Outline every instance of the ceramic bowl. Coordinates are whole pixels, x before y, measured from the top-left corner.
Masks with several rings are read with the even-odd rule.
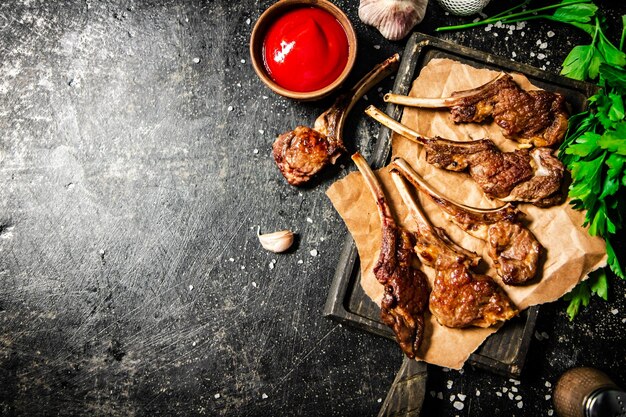
[[[271,6],[259,17],[252,31],[250,43],[250,51],[251,61],[255,71],[263,83],[276,93],[283,96],[302,101],[308,101],[317,100],[327,96],[338,89],[348,76],[355,63],[357,46],[356,34],[352,25],[343,11],[329,1],[321,0],[280,0]],[[324,10],[336,18],[346,33],[349,47],[347,65],[337,79],[330,84],[318,90],[306,92],[293,91],[285,88],[274,82],[267,72],[263,58],[263,43],[267,31],[275,20],[280,16],[289,11],[304,6],[313,6]]]

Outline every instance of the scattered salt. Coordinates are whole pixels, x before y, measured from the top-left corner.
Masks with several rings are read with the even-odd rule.
[[[241,267],[241,270],[245,270],[245,265],[241,265],[240,269]]]
[[[530,55],[531,57],[535,57],[537,55],[533,52],[531,52]]]
[[[264,134],[264,130],[263,129],[259,129],[258,131],[260,134]]]
[[[466,395],[462,394],[458,394],[457,396],[460,401],[464,401],[466,399]]]
[[[437,398],[441,400],[443,399],[443,394],[442,392],[438,392],[437,394]]]
[[[547,42],[544,42],[540,44],[539,47],[541,49],[546,49],[548,45]]]
[[[477,389],[475,395],[478,396],[480,396],[480,391],[478,390]]]
[[[541,334],[544,339],[549,339],[549,334],[546,332],[542,332]]]
[[[463,403],[459,401],[455,401],[453,404],[453,407],[458,410],[462,410],[464,407],[464,403]]]
[[[518,391],[517,387],[513,386],[512,388],[511,386],[511,391],[514,392],[518,392]]]
[[[303,259],[302,261],[301,259],[297,261],[297,264],[303,264]]]
[[[434,391],[430,391],[430,393],[431,397],[435,398],[434,397],[436,396],[436,392]]]
[[[243,64],[247,63],[246,62],[246,60],[245,59],[241,59],[240,63],[241,62]]]
[[[193,57],[193,62],[197,64],[198,63],[200,62],[200,58],[196,57],[194,59]]]
[[[514,399],[514,394],[511,392],[509,392],[508,395],[509,399],[512,400]]]
[[[253,287],[257,288],[257,283],[253,281],[251,284]]]
[[[231,111],[233,111],[233,106],[228,106],[227,110],[230,112]]]
[[[522,400],[522,396],[521,395],[517,395],[515,398],[516,401],[518,401]]]
[[[551,395],[545,395],[545,400],[550,400],[551,399]]]
[[[450,402],[454,402],[456,398],[456,397],[454,394],[450,396],[449,399]]]
[[[554,414],[554,410],[553,409],[549,409],[547,413],[548,416],[552,416]]]
[[[191,291],[195,288],[194,287],[193,285],[189,285],[188,287],[189,291]]]
[[[261,396],[262,399],[267,399],[268,397],[269,396],[265,393],[264,392]]]
[[[313,220],[309,217],[307,217],[306,220],[308,223],[313,223]]]
[[[502,391],[503,393],[507,393],[508,389],[509,388],[503,387]]]
[[[453,385],[453,381],[452,380],[448,380],[447,383],[447,388],[450,389],[451,389]]]
[[[521,401],[520,400],[517,404],[517,406],[519,409],[523,408],[523,402]]]
[[[498,391],[497,390],[496,394],[498,397],[502,397],[502,393]]]
[[[375,50],[376,48],[377,50],[381,48],[381,46],[379,45],[375,45],[373,46]]]
[[[546,58],[546,55],[542,53],[539,53],[537,56],[538,59],[541,60],[542,60]]]
[[[615,308],[616,309],[612,309],[611,312],[613,315],[617,315],[619,311],[619,310]]]
[[[545,384],[546,387],[550,388],[552,386],[550,382],[548,381],[546,381]]]
[[[554,37],[555,35],[556,34],[552,31],[548,31],[550,32],[547,32],[547,36],[550,38]]]
[[[378,398],[377,401],[379,403],[383,402],[382,401],[382,398]]]
[[[512,57],[515,58],[517,56],[516,52],[512,52]]]
[[[250,18],[249,18],[247,19],[246,20],[246,24],[248,24],[248,26],[251,22]]]
[[[218,399],[222,396],[218,393],[214,395],[215,400],[216,399]]]
[[[234,262],[234,258],[230,257],[232,258],[229,258],[230,263],[231,262]]]
[[[255,148],[253,151],[254,154],[258,154],[259,152],[259,150]]]
[[[316,256],[318,255],[318,251],[315,249],[314,249],[310,251],[311,256],[315,257]]]

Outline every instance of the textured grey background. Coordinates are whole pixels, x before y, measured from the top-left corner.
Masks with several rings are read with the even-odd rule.
[[[401,353],[392,342],[337,325],[320,316],[346,228],[323,193],[333,180],[352,169],[346,158],[311,187],[299,189],[288,186],[275,168],[270,147],[276,135],[313,119],[331,103],[296,103],[272,94],[255,76],[248,58],[248,41],[253,24],[271,1],[49,1],[7,0],[0,5],[0,415],[272,415],[343,416],[375,414],[401,362]],[[482,415],[488,410],[500,415],[546,415],[551,408],[548,384],[569,366],[596,365],[624,384],[624,283],[614,282],[611,304],[595,302],[574,324],[566,320],[563,301],[543,308],[521,385],[479,370],[467,369],[462,373],[431,367],[426,407],[429,416]],[[571,27],[543,21],[509,33],[506,28],[478,29],[438,36],[555,72],[571,47],[588,39]],[[359,36],[358,64],[351,77],[352,82],[390,54],[403,49],[404,42],[387,42],[357,19],[357,1],[336,1],[351,17]],[[276,255],[261,250],[256,237],[257,226],[264,232],[287,228],[298,232],[297,244],[288,254]],[[348,125],[349,150],[370,151],[378,127],[359,116],[363,103]],[[436,25],[460,22],[431,2],[420,30],[431,35]],[[613,39],[617,39],[623,7],[604,0]],[[369,102],[379,103],[390,82],[368,95]],[[467,394],[462,411],[455,408],[450,395]],[[502,391],[515,385],[523,404]]]

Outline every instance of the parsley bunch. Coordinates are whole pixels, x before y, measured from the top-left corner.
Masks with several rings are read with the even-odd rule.
[[[570,117],[568,133],[560,149],[559,157],[572,172],[572,183],[568,192],[575,209],[586,210],[584,226],[589,226],[589,233],[605,238],[609,268],[620,278],[625,279],[624,270],[617,257],[612,243],[623,225],[623,215],[626,211],[626,123],[623,97],[626,95],[626,69],[603,62],[598,68],[600,91],[588,99],[589,105],[588,111]],[[590,276],[589,280],[581,283],[564,298],[570,301],[567,311],[571,320],[575,317],[581,306],[587,306],[591,294],[595,294],[606,300],[608,296],[608,285],[605,271],[599,271]]]

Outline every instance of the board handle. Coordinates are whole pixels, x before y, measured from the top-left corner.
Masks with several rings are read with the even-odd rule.
[[[419,417],[424,399],[426,389],[427,371],[427,366],[425,362],[410,359],[405,356],[401,366],[377,416],[380,417]]]

